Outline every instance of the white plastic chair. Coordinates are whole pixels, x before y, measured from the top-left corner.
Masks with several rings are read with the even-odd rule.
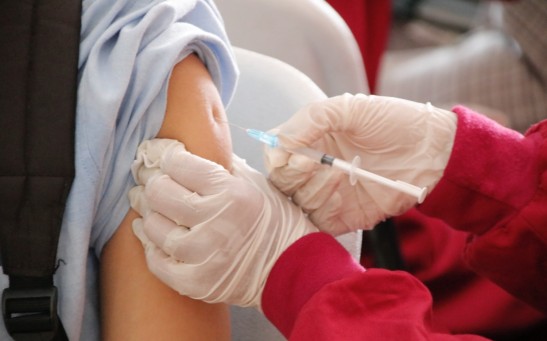
[[[227,32],[233,45],[274,57],[293,66],[311,78],[329,97],[346,93],[369,93],[362,57],[357,43],[348,26],[336,11],[324,0],[216,0],[215,2],[225,22]]]

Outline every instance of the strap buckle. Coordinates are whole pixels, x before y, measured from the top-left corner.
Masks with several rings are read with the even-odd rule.
[[[47,333],[50,332],[55,333],[58,327],[59,323],[57,312],[57,289],[54,285],[48,288],[30,289],[12,289],[10,288],[4,289],[2,297],[2,309],[5,326],[10,335],[19,334]]]

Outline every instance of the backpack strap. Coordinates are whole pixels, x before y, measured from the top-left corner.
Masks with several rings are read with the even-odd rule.
[[[53,275],[56,269],[57,246],[65,204],[75,174],[74,157],[75,113],[76,109],[78,60],[81,14],[81,0],[17,0],[0,2],[0,52],[2,56],[0,64],[0,148],[0,244],[3,272],[9,276],[9,287],[3,291],[2,304],[5,327],[15,340],[67,340],[66,334],[57,315],[57,290],[53,282]]]

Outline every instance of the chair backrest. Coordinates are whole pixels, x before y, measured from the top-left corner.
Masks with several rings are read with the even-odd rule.
[[[358,45],[348,26],[336,11],[324,0],[217,0],[216,3],[224,19],[228,35],[233,45],[274,57],[295,67],[310,77],[329,97],[346,93],[369,93],[363,61]]]

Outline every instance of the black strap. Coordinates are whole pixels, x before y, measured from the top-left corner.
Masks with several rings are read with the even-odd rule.
[[[396,228],[392,219],[387,219],[384,221],[379,223],[371,230],[363,231],[362,248],[362,253],[368,253],[372,255],[374,266],[379,268],[383,268],[391,270],[404,270],[405,268],[404,260],[402,255]]]
[[[2,300],[5,326],[15,340],[64,340],[66,336],[57,315],[57,292],[52,280],[56,265],[57,244],[66,200],[74,175],[74,143],[78,56],[81,13],[81,0],[0,0],[0,126],[2,130],[0,137],[0,242],[3,271],[10,277],[10,287],[4,291]]]

